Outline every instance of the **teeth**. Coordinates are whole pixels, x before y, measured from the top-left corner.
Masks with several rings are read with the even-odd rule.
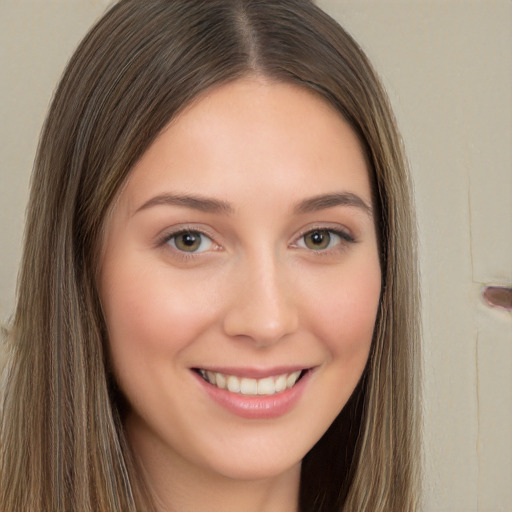
[[[237,377],[233,376],[229,376],[227,379],[227,388],[230,392],[239,393],[241,390],[241,385],[240,381]]]
[[[276,376],[259,379],[245,378],[239,378],[235,376],[222,374],[217,372],[203,370],[199,370],[200,375],[208,382],[213,385],[222,389],[227,389],[231,392],[246,395],[262,395],[266,396],[281,392],[294,386],[302,372],[300,370],[289,374],[284,374]]]
[[[258,394],[258,382],[254,379],[246,378],[242,378],[240,382],[240,390],[241,394],[248,395],[254,395]]]
[[[280,392],[285,390],[287,386],[287,380],[286,375],[281,375],[276,379],[275,384],[275,390],[276,392]]]
[[[276,391],[274,380],[272,377],[267,377],[269,378],[264,378],[257,381],[257,394],[260,395],[271,395],[275,393]]]
[[[225,389],[227,384],[226,383],[226,379],[224,375],[219,373],[217,373],[216,376],[216,383],[217,387],[222,388],[220,389]]]
[[[291,387],[294,385],[298,378],[301,372],[300,371],[296,371],[289,375],[286,379],[286,383],[287,387]]]

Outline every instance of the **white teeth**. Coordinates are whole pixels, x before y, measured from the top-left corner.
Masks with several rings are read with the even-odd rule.
[[[276,392],[280,392],[285,390],[287,386],[287,380],[286,375],[281,375],[276,379],[275,384],[275,390]]]
[[[199,370],[200,375],[208,382],[213,385],[222,389],[226,389],[231,392],[246,395],[259,395],[266,396],[275,394],[284,391],[293,387],[299,378],[302,372],[300,370],[289,374],[284,374],[260,379],[246,378],[240,378],[232,375],[228,375],[217,372],[203,370]]]
[[[300,371],[296,371],[289,375],[288,376],[286,380],[287,386],[288,388],[293,386],[296,382],[299,377],[301,372]]]
[[[246,378],[242,378],[240,382],[240,390],[241,394],[248,395],[256,395],[258,392],[258,382],[254,379]]]
[[[260,395],[270,395],[275,394],[276,390],[274,380],[272,377],[267,377],[269,378],[264,378],[257,381],[257,394]]]
[[[225,389],[226,387],[226,379],[224,375],[220,373],[217,373],[216,376],[216,384],[218,388]]]
[[[230,392],[239,393],[240,391],[240,381],[237,377],[233,376],[229,376],[228,378],[227,376],[227,388]]]

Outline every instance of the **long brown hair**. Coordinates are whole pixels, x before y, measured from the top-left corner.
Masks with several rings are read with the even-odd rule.
[[[53,100],[41,137],[33,174],[15,315],[7,342],[8,355],[0,430],[0,510],[4,512],[125,511],[148,510],[152,507],[124,436],[120,412],[122,401],[110,373],[104,321],[95,286],[103,226],[114,201],[131,168],[167,124],[188,104],[210,88],[251,74],[300,85],[334,105],[356,133],[365,152],[374,189],[382,271],[382,294],[370,359],[356,391],[335,422],[302,462],[300,504],[302,512],[417,511],[420,452],[419,421],[418,302],[414,226],[407,170],[394,118],[379,80],[361,49],[336,22],[308,0],[123,0],[112,7],[83,40],[68,65]]]

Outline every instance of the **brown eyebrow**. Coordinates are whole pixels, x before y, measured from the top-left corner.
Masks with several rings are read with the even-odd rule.
[[[186,207],[208,213],[216,213],[231,214],[235,211],[230,204],[226,202],[201,196],[185,194],[186,195],[170,194],[161,194],[150,199],[137,209],[135,213],[154,206],[163,205]]]
[[[202,196],[185,194],[184,195],[167,193],[153,197],[147,201],[134,212],[136,213],[154,206],[163,205],[186,207],[208,213],[219,213],[230,215],[234,213],[234,208],[227,202]],[[372,208],[361,198],[355,194],[347,192],[318,195],[299,202],[294,209],[294,214],[304,214],[339,206],[355,207],[364,211],[367,215],[372,216]]]
[[[294,212],[300,214],[309,213],[334,207],[341,206],[355,207],[361,209],[370,217],[374,214],[371,205],[367,204],[362,198],[355,194],[347,192],[343,192],[341,193],[334,193],[319,195],[302,201],[295,207]]]

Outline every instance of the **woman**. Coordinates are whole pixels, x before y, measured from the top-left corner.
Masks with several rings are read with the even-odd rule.
[[[308,0],[265,2],[246,0],[124,0],[113,6],[85,38],[68,65],[54,99],[42,135],[33,178],[17,307],[8,343],[10,352],[1,426],[0,509],[8,511],[250,510],[273,511],[410,511],[418,508],[418,325],[413,223],[406,169],[393,116],[377,77],[359,47],[337,24]]]

